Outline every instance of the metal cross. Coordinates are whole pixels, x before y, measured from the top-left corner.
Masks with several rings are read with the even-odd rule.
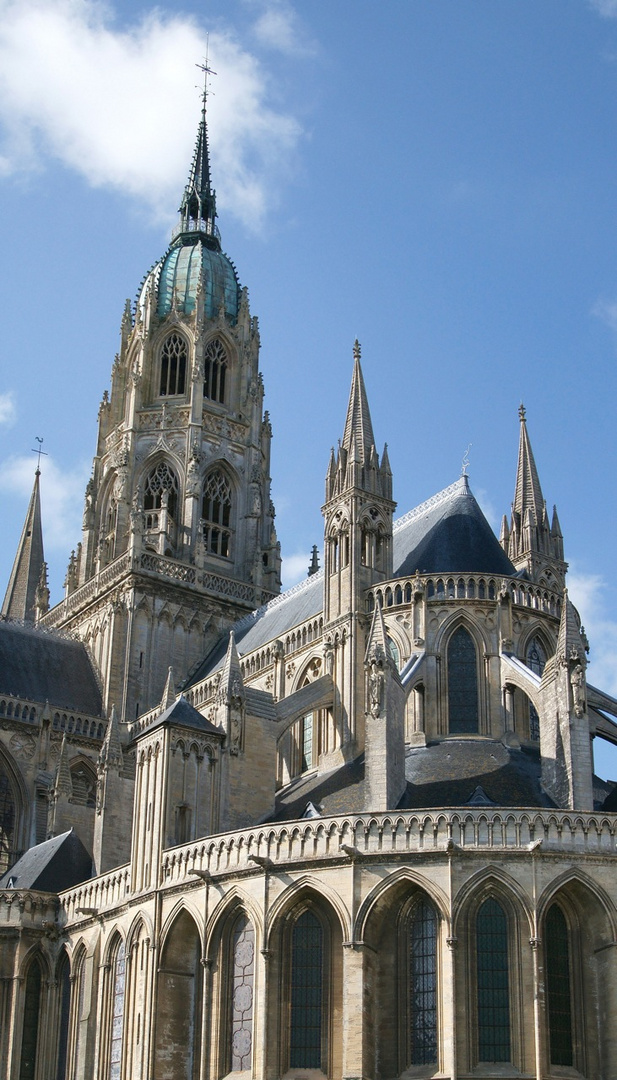
[[[197,63],[196,65],[204,74],[204,84],[202,94],[203,109],[205,109],[208,94],[212,92],[208,87],[208,76],[215,75],[217,74],[209,65],[208,53],[209,49],[209,35],[207,38],[207,46],[206,55],[204,59],[204,63]]]
[[[38,436],[35,436],[36,441],[39,443],[38,449],[32,449],[32,453],[33,452],[37,453],[38,457],[37,464],[37,473],[40,473],[40,456],[49,456],[46,452],[42,451],[43,438],[39,438]]]

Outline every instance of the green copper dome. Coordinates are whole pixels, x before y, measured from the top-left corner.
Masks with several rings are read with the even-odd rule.
[[[239,300],[239,285],[235,269],[230,261],[223,253],[204,242],[205,237],[184,235],[180,243],[173,244],[162,261],[158,278],[158,291],[157,313],[162,317],[168,315],[174,305],[179,312],[190,314],[194,311],[200,275],[202,271],[206,317],[215,319],[223,303],[226,316],[235,323],[238,314]]]

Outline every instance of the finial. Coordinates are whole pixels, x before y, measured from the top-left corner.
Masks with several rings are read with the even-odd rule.
[[[470,450],[473,443],[469,443],[463,455],[461,471],[461,476],[467,476],[470,462],[469,460]]]
[[[212,92],[208,85],[208,76],[218,74],[209,67],[209,35],[206,36],[206,55],[203,63],[194,65],[197,67],[204,73],[204,83],[202,93],[202,111],[205,117],[208,95]]]
[[[525,417],[526,419],[526,410],[524,404],[521,402],[519,406],[518,415],[519,413],[519,418],[522,422],[526,422]]]
[[[40,444],[37,449],[32,448],[32,452],[36,452],[38,456],[37,463],[37,467],[35,473],[36,477],[40,475],[40,460],[41,456],[49,456],[46,452],[42,451],[43,438],[39,438],[38,436],[35,436],[35,440]]]
[[[360,361],[361,356],[361,347],[359,342],[356,337],[353,348],[353,352],[354,360]]]
[[[319,565],[318,550],[317,545],[313,545],[311,555],[311,561],[308,568],[308,577],[310,577],[317,573],[319,569]]]

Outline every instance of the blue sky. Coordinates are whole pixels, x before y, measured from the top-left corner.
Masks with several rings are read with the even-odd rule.
[[[7,580],[31,488],[37,436],[44,438],[43,499],[52,599],[59,599],[68,555],[79,539],[83,494],[94,448],[97,408],[115,356],[122,306],[166,247],[191,157],[199,111],[197,62],[204,56],[208,31],[214,77],[209,112],[213,172],[224,248],[236,264],[262,328],[262,368],[274,431],[272,477],[287,584],[304,574],[313,542],[321,545],[323,483],[330,447],[342,433],[355,336],[359,338],[377,442],[387,441],[400,513],[457,479],[469,443],[471,486],[496,530],[513,497],[520,400],[524,405],[548,509],[556,502],[571,570],[570,589],[591,638],[590,680],[617,694],[617,589],[614,576],[617,311],[617,11],[616,0],[389,0],[378,4],[367,0],[200,0],[158,4],[77,0],[0,0],[0,209],[4,241],[0,405],[0,491],[5,509],[0,546],[0,577]]]

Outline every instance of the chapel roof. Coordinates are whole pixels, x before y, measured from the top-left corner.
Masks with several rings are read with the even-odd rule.
[[[36,702],[48,702],[52,706],[98,716],[102,716],[102,700],[101,691],[90,659],[83,643],[58,634],[7,620],[0,620],[0,693]]]
[[[0,878],[0,889],[14,888],[19,890],[32,889],[55,893],[71,888],[92,876],[92,858],[74,830],[72,829],[32,847]]]

